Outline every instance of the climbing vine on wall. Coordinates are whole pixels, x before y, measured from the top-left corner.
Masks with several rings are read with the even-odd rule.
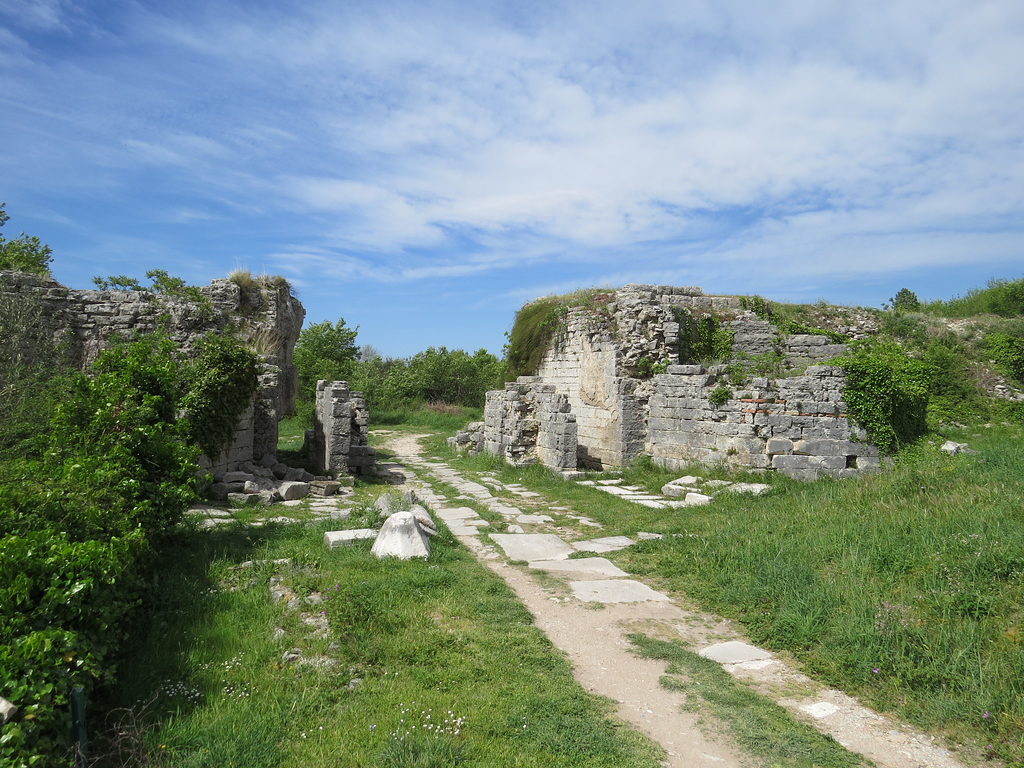
[[[191,434],[204,453],[214,461],[233,436],[241,416],[249,404],[258,387],[257,360],[234,336],[215,334],[204,337],[197,345],[198,355],[190,364],[188,392],[181,402],[187,413]]]
[[[891,453],[926,432],[926,412],[928,401],[929,366],[924,362],[911,358],[894,342],[860,344],[849,353],[834,360],[833,364],[842,366],[847,375],[847,383],[843,396],[850,414],[866,431],[869,439],[884,452]]]
[[[696,316],[687,309],[679,308],[673,312],[679,325],[679,359],[681,364],[708,364],[729,359],[732,355],[733,332],[723,327],[721,321],[713,315]]]

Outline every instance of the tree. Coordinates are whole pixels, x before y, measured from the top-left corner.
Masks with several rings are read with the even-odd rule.
[[[52,260],[52,253],[50,247],[44,244],[36,236],[29,236],[22,232],[18,238],[8,240],[0,233],[0,269],[13,270],[45,276],[50,276],[49,264]],[[9,219],[9,215],[4,211],[5,203],[0,203],[0,229]]]
[[[293,360],[298,374],[298,396],[301,401],[312,402],[316,383],[319,379],[334,380],[348,380],[353,376],[360,353],[355,343],[358,327],[349,330],[342,317],[335,323],[326,321],[309,325],[301,331],[295,347]]]
[[[920,301],[915,293],[906,288],[902,288],[897,292],[896,296],[890,299],[891,308],[895,311],[900,312],[914,312],[920,309]]]

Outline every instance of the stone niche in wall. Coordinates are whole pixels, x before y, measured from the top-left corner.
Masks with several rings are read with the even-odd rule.
[[[283,281],[256,279],[244,287],[229,279],[217,279],[199,290],[209,304],[143,291],[70,289],[47,277],[0,270],[0,292],[36,299],[51,330],[67,339],[73,359],[83,369],[114,339],[164,329],[186,354],[194,342],[206,333],[231,329],[260,357],[259,389],[250,408],[244,413],[232,442],[213,460],[201,456],[201,466],[216,473],[231,470],[276,454],[279,418],[294,412],[297,377],[292,355],[306,312]]]
[[[815,365],[845,352],[845,345],[831,343],[823,336],[781,334],[778,328],[743,309],[740,296],[705,296],[699,287],[627,285],[606,298],[600,313],[587,306],[570,308],[532,378],[527,376],[487,395],[484,428],[484,448],[517,464],[536,461],[557,469],[622,467],[644,454],[663,466],[676,468],[687,461],[722,461],[755,469],[775,470],[807,480],[824,474],[840,477],[878,470],[878,451],[846,417],[842,394],[846,377],[838,367]],[[707,368],[679,364],[680,317],[695,317],[713,313],[733,335],[733,362],[773,352],[789,367],[808,367],[804,374],[774,380],[755,378],[720,404],[710,394],[725,382],[725,366]],[[568,451],[575,441],[575,461]]]

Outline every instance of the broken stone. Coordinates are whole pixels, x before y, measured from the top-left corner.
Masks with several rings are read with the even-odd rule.
[[[400,511],[391,515],[384,523],[371,550],[375,556],[381,559],[387,557],[396,557],[403,560],[407,560],[413,557],[429,557],[429,545],[425,534],[413,512],[407,511]]]
[[[422,506],[417,504],[413,506],[410,510],[423,531],[429,535],[437,535],[437,529],[436,524],[426,509]]]
[[[337,481],[325,480],[315,480],[310,483],[310,492],[314,495],[324,497],[336,495],[341,488],[341,484]]]
[[[0,696],[0,723],[6,723],[18,713],[18,707],[11,702]]]
[[[286,481],[281,483],[279,490],[281,497],[285,500],[292,500],[301,499],[308,495],[310,488],[310,483],[295,481]]]
[[[327,532],[324,535],[324,540],[325,546],[332,549],[338,546],[347,546],[356,541],[371,539],[376,538],[378,531],[375,529],[352,529],[350,530]]]

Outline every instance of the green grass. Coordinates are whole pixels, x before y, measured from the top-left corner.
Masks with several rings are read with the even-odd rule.
[[[587,694],[572,680],[570,665],[533,624],[531,616],[500,579],[479,563],[445,531],[433,540],[430,561],[377,561],[367,544],[327,551],[321,542],[325,525],[182,531],[167,557],[133,656],[121,671],[122,686],[106,707],[131,707],[121,764],[200,767],[435,766],[464,765],[539,766],[658,766],[659,748],[609,718],[610,703]],[[294,601],[271,602],[270,577],[279,578],[295,592]],[[330,631],[323,638],[301,620],[303,612],[314,618],[324,610]],[[286,658],[291,648],[324,663],[318,667]],[[269,561],[284,558],[290,563],[240,566],[246,560]],[[304,599],[317,594],[325,596],[322,604],[307,606]],[[286,631],[275,640],[275,627]]]
[[[804,484],[773,475],[733,477],[773,483],[773,491],[762,497],[720,493],[712,505],[667,511],[648,509],[564,480],[538,467],[519,469],[504,466],[487,456],[453,460],[466,471],[497,471],[500,480],[520,483],[605,525],[602,535],[633,534],[640,530],[664,533],[664,538],[605,555],[627,570],[699,603],[703,608],[740,622],[753,641],[771,649],[791,651],[812,676],[862,697],[867,703],[967,745],[973,753],[1024,765],[1024,444],[1020,426],[1003,424],[958,433],[934,434],[903,453],[892,470],[862,479]],[[657,492],[667,480],[687,473],[720,478],[726,471],[699,467],[670,474],[643,463],[622,473],[623,481]],[[980,455],[948,457],[934,447],[947,438],[969,443]]]
[[[657,640],[641,634],[631,634],[629,638],[638,654],[646,658],[664,659],[670,663],[660,681],[664,687],[685,693],[687,700],[684,707],[691,711],[712,713],[717,720],[716,727],[725,727],[733,740],[749,754],[761,758],[770,766],[801,768],[845,768],[869,764],[864,758],[847,750],[832,738],[819,732],[810,725],[796,721],[789,712],[732,677],[719,663],[706,659],[687,649],[678,641]]]

